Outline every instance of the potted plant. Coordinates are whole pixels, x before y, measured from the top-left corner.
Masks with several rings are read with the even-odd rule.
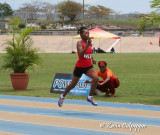
[[[14,72],[9,74],[12,82],[13,89],[16,90],[25,90],[27,87],[29,78],[29,74],[25,72],[29,69],[33,69],[35,65],[41,65],[41,59],[37,53],[38,49],[32,47],[33,43],[31,37],[28,35],[35,29],[33,28],[26,28],[22,30],[18,33],[14,32],[17,27],[19,23],[17,18],[15,18],[11,23],[13,27],[12,28],[12,39],[10,39],[6,40],[5,45],[6,45],[5,49],[6,53],[3,57],[4,58],[4,62],[2,66],[3,69],[10,69]]]

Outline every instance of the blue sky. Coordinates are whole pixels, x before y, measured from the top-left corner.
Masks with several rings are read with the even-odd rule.
[[[87,4],[96,6],[97,5],[101,5],[112,9],[117,12],[122,13],[131,13],[135,12],[144,13],[148,13],[152,11],[154,11],[154,9],[151,9],[150,6],[150,1],[152,0],[84,0],[84,2]],[[22,6],[23,3],[29,2],[32,0],[0,0],[0,3],[4,3],[5,2],[9,4],[12,8],[12,9],[16,9]],[[56,4],[65,0],[37,0],[39,1],[43,1],[48,2],[52,4]],[[75,1],[79,3],[83,3],[83,1],[83,0],[73,0],[71,1]]]

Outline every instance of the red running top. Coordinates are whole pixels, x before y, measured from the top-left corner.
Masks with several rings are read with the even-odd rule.
[[[83,68],[88,67],[92,65],[91,59],[92,55],[91,57],[92,52],[92,48],[90,44],[90,47],[88,47],[85,53],[81,58],[78,51],[77,53],[79,58],[79,59],[76,64],[76,67],[82,67]],[[82,40],[81,43],[83,45],[83,49],[87,46],[85,44]]]

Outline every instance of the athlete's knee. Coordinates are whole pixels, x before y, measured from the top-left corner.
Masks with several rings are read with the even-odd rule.
[[[98,82],[99,78],[98,80],[98,75],[94,75],[96,76],[93,76],[92,81],[97,82]]]

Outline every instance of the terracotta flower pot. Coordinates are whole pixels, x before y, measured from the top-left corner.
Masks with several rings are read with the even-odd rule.
[[[12,84],[14,90],[23,90],[27,89],[29,78],[28,74],[26,73],[10,73],[10,76]]]

